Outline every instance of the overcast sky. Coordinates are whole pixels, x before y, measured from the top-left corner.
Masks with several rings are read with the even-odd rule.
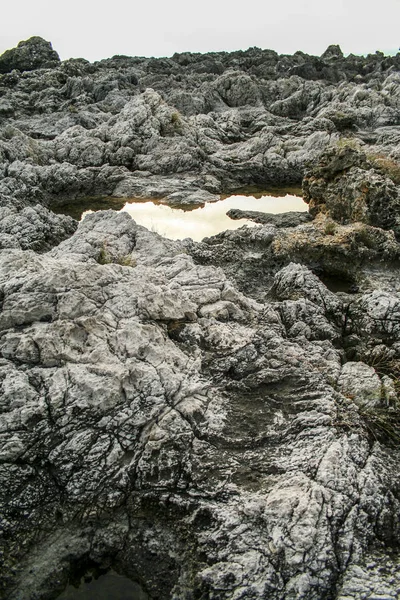
[[[273,49],[281,53],[292,53],[298,50],[320,55],[330,43],[339,43],[344,53],[363,54],[380,50],[389,53],[396,53],[400,45],[400,0],[241,0],[203,0],[196,2],[180,0],[113,0],[106,2],[90,0],[71,0],[61,3],[54,0],[14,0],[14,2],[4,2],[1,11],[0,53],[33,35],[39,35],[50,41],[63,60],[72,57],[83,57],[92,61],[120,54],[135,56],[169,56],[176,52],[189,51],[198,52],[243,49],[253,46]]]

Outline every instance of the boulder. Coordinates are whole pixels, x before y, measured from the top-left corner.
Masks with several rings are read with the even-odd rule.
[[[53,50],[51,43],[38,36],[34,36],[25,41],[21,41],[16,48],[5,51],[0,57],[0,73],[10,73],[14,70],[25,71],[30,71],[38,69],[46,69],[58,67],[60,64],[60,59],[58,53]]]
[[[338,382],[338,388],[340,392],[350,398],[358,405],[364,408],[375,408],[382,405],[382,383],[374,368],[367,365],[361,362],[348,362],[343,367]]]

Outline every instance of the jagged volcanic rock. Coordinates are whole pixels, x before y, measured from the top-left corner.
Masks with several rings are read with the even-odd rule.
[[[59,66],[60,60],[59,55],[52,48],[51,43],[46,41],[40,37],[34,36],[25,41],[20,42],[16,48],[4,52],[0,57],[0,73],[9,73],[14,70],[23,71],[31,71],[37,69],[46,69]]]
[[[225,192],[245,184],[276,185],[300,182],[308,162],[341,137],[355,136],[361,143],[395,160],[399,159],[399,56],[386,57],[380,53],[366,57],[344,56],[335,48],[319,58],[299,52],[292,56],[280,56],[273,51],[254,48],[233,53],[181,54],[161,59],[115,57],[92,64],[81,58],[47,64],[43,56],[52,51],[48,42],[32,38],[0,57],[4,64],[22,52],[38,60],[41,68],[27,71],[13,63],[13,71],[0,76],[0,138],[1,192],[27,198],[31,195],[63,199],[87,195],[148,195],[151,190],[163,187],[165,195],[181,191],[180,182],[183,176],[193,176],[192,192],[203,188],[205,177],[213,178],[211,193]],[[158,183],[148,182],[149,175],[158,178]],[[162,183],[168,178],[168,190]]]
[[[250,211],[238,209],[231,209],[226,213],[230,218],[235,220],[239,219],[248,219],[257,223],[274,225],[277,227],[294,227],[302,223],[312,220],[312,215],[308,212],[291,212],[275,214],[259,212],[260,211]]]
[[[396,202],[387,220],[355,222],[353,189],[359,185],[358,174],[375,186],[374,199],[395,188],[358,153],[337,153],[337,142],[343,133],[394,162],[399,158],[399,57],[346,57],[332,45],[320,59],[298,52],[292,57],[254,48],[242,53],[179,54],[167,59],[117,57],[92,64],[80,58],[29,71],[15,70],[0,77],[0,595],[7,600],[46,600],[57,597],[72,576],[91,566],[113,569],[139,582],[152,600],[332,600],[395,599],[400,593],[399,549],[400,545],[399,509],[400,247],[392,230]],[[87,216],[80,224],[49,209],[85,195],[130,195],[206,200],[243,183],[299,182],[309,160],[318,157],[327,145],[335,146],[335,171],[320,173],[320,196],[316,181],[306,180],[317,213],[314,220],[282,228],[270,223],[220,234],[201,243],[170,241],[136,224],[127,213],[101,212]],[[340,187],[350,199],[347,214],[338,199]],[[328,277],[346,280],[345,290],[337,292]],[[320,210],[324,203],[332,217]]]
[[[303,181],[304,200],[310,205],[309,212],[314,216],[320,212],[324,212],[335,220],[342,223],[361,222],[387,229],[393,229],[396,235],[400,236],[400,196],[398,187],[400,171],[399,165],[395,162],[371,154],[369,162],[365,153],[349,146],[328,149],[320,158],[318,164],[307,172]]]

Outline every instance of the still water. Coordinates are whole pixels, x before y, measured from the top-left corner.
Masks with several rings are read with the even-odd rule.
[[[230,219],[225,213],[229,210],[235,208],[246,210],[270,213],[278,213],[294,211],[308,211],[308,206],[300,196],[287,194],[281,197],[266,195],[258,197],[243,195],[235,195],[216,202],[207,203],[203,206],[192,209],[184,208],[172,208],[157,201],[148,201],[128,200],[121,210],[128,212],[137,223],[170,239],[183,239],[189,237],[196,241],[200,241],[204,238],[215,235],[221,231],[238,229],[244,225],[255,226],[254,222],[245,219],[235,220]],[[93,211],[89,210],[83,213],[82,218]]]
[[[57,598],[57,600],[148,600],[148,597],[139,585],[111,570],[97,578],[88,582],[82,581],[78,588],[70,585]]]

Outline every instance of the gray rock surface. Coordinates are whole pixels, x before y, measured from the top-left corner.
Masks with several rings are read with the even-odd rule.
[[[1,487],[4,547],[2,584],[8,599],[44,598],[65,586],[71,569],[80,562],[110,566],[141,582],[151,598],[299,598],[342,598],[351,590],[361,600],[364,588],[376,594],[391,585],[393,599],[400,585],[399,572],[391,558],[400,540],[394,524],[398,512],[396,450],[373,437],[355,401],[371,392],[360,369],[363,363],[342,363],[341,338],[346,305],[304,266],[292,264],[275,275],[275,302],[260,304],[237,291],[218,267],[196,265],[180,243],[169,241],[135,224],[126,213],[109,212],[88,215],[74,235],[44,255],[13,249],[1,251],[0,274],[2,309],[0,314],[1,392]],[[369,568],[384,556],[388,580]],[[376,388],[384,384],[372,367],[363,366]],[[356,391],[353,368],[361,379]],[[361,586],[358,572],[364,568],[365,575]]]
[[[355,403],[367,408],[374,408],[381,405],[382,401],[382,383],[374,368],[367,365],[362,362],[347,362],[343,367],[338,382],[338,386],[341,393],[354,400]]]
[[[223,232],[211,238],[206,238],[200,243],[186,242],[187,250],[199,264],[208,264],[221,267],[243,292],[262,302],[268,298],[277,271],[292,262],[303,264],[310,268],[323,278],[327,278],[336,291],[350,291],[354,288],[371,291],[376,286],[391,293],[398,290],[400,247],[392,231],[387,231],[361,223],[342,225],[334,222],[320,213],[312,222],[302,224],[296,227],[280,228],[270,224],[249,228],[245,226],[236,230]]]
[[[307,222],[312,220],[312,215],[308,212],[298,212],[294,211],[290,212],[276,214],[259,212],[260,211],[252,211],[237,209],[231,209],[226,213],[230,218],[235,220],[246,219],[251,220],[257,223],[266,224],[270,224],[280,228],[281,227],[294,227],[302,223]]]
[[[355,212],[339,202],[338,186],[348,193],[359,185],[360,170],[376,192],[373,198],[394,189],[375,165],[347,163],[349,155],[334,151],[339,166],[331,180],[321,177],[321,203],[339,209],[338,223],[318,209],[314,220],[281,228],[271,223],[224,233],[199,243],[170,241],[136,224],[127,213],[97,212],[78,223],[48,209],[87,195],[169,196],[169,202],[205,202],[240,184],[299,181],[308,160],[336,142],[344,130],[394,161],[399,158],[398,109],[398,56],[343,57],[339,48],[331,46],[320,59],[298,52],[292,58],[254,48],[245,52],[174,55],[170,60],[118,57],[92,64],[80,58],[33,70],[5,73],[0,80],[0,593],[7,600],[49,600],[92,567],[113,570],[139,582],[152,600],[333,600],[396,599],[400,593],[399,461],[400,299],[399,246],[389,221],[354,223]],[[397,203],[393,201],[389,219],[395,219]]]
[[[77,224],[72,218],[62,215],[57,215],[47,209],[43,206],[39,204],[25,206],[12,202],[9,198],[0,196],[0,248],[20,248],[24,250],[31,249],[37,251],[45,251],[58,244],[59,242],[68,237],[75,231]]]
[[[399,56],[386,57],[380,53],[366,57],[343,56],[338,48],[330,47],[320,59],[299,52],[292,56],[279,56],[275,52],[253,48],[244,52],[176,55],[168,59],[116,57],[92,64],[80,58],[61,62],[49,43],[39,38],[32,38],[0,56],[3,73],[0,78],[0,166],[5,180],[0,189],[3,193],[38,194],[65,197],[126,194],[139,187],[144,192],[148,175],[171,179],[176,174],[178,179],[168,193],[185,192],[178,186],[181,175],[199,177],[199,186],[191,191],[225,192],[250,183],[264,186],[300,183],[308,162],[342,137],[355,137],[363,147],[398,161],[399,61]],[[212,176],[216,182],[212,190],[201,187],[201,178]],[[104,169],[93,191],[93,173]]]

